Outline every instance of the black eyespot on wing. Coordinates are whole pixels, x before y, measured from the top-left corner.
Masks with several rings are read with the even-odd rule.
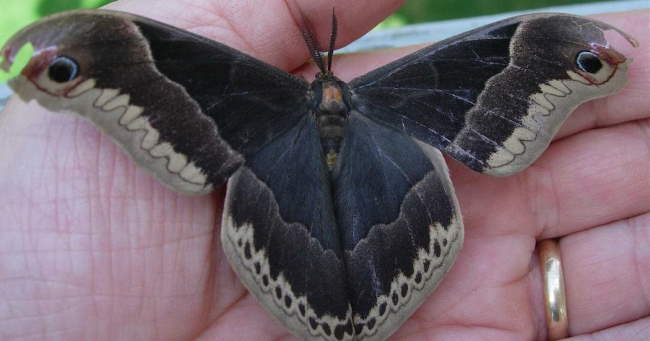
[[[597,73],[603,66],[601,61],[598,56],[594,53],[590,51],[582,51],[577,54],[576,59],[576,66],[582,71],[590,73]]]
[[[48,74],[49,78],[55,82],[60,83],[64,83],[73,80],[78,76],[79,72],[79,66],[77,62],[73,59],[65,56],[60,56],[55,59],[51,63],[48,68]]]

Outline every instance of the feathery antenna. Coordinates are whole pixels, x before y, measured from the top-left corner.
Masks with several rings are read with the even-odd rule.
[[[297,26],[300,30],[310,54],[314,62],[319,68],[321,73],[325,74],[331,72],[332,59],[337,32],[337,21],[333,7],[332,11],[331,31],[328,49],[327,60],[327,69],[325,65],[322,53],[320,52],[324,50],[319,46],[317,37],[313,33],[314,31],[311,23],[302,11],[295,1],[290,0],[286,2],[292,17]]]
[[[337,19],[335,14],[335,10],[336,9],[332,8],[332,14],[331,29],[330,38],[327,57],[328,66],[327,69],[328,72],[331,72],[331,68],[332,64],[334,48],[336,40],[337,32]]]

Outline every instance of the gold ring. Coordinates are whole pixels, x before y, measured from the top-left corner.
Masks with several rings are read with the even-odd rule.
[[[559,245],[557,241],[553,240],[543,240],[538,245],[538,252],[541,270],[543,276],[545,311],[548,335],[548,340],[556,340],[568,337],[568,322],[565,287]]]

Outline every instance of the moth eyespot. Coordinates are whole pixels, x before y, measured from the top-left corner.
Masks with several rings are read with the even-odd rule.
[[[79,72],[79,67],[78,63],[74,60],[68,57],[63,56],[59,56],[51,62],[48,68],[48,75],[51,80],[58,83],[64,83],[73,80],[78,76]]]
[[[590,51],[582,51],[577,54],[576,59],[576,65],[578,69],[584,72],[595,74],[603,67],[603,64],[599,57],[594,53]]]

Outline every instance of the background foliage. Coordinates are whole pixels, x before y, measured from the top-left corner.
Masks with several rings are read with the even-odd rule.
[[[514,11],[538,8],[584,3],[595,2],[600,0],[501,0],[497,1],[493,0],[472,0],[468,1],[450,0],[413,0],[408,2],[395,14],[403,18],[407,24],[421,22],[485,15]]]

